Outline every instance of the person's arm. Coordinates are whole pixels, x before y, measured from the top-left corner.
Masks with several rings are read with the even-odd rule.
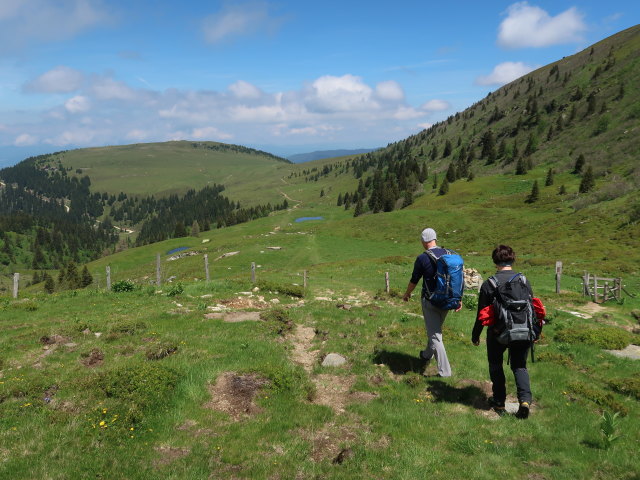
[[[417,284],[415,283],[409,282],[405,293],[403,296],[403,299],[406,303],[411,297],[411,295],[414,289],[416,288]]]
[[[492,303],[494,295],[492,291],[491,285],[489,281],[485,281],[482,285],[480,291],[478,299],[478,309],[471,336],[471,340],[474,345],[478,346],[480,342],[480,336],[482,332],[484,327],[481,321],[478,320],[478,318],[480,311]]]

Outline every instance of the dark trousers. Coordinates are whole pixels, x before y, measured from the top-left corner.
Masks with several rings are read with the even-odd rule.
[[[532,398],[529,375],[526,365],[529,349],[529,345],[517,345],[507,346],[499,343],[490,328],[487,334],[487,352],[490,378],[492,382],[493,399],[497,402],[504,402],[506,399],[506,380],[503,368],[503,354],[508,348],[510,353],[510,366],[514,376],[517,390],[518,402],[531,402]]]

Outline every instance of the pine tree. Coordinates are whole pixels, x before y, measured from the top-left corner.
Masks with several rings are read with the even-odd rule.
[[[595,185],[595,181],[591,165],[589,165],[586,170],[582,178],[579,188],[579,193],[587,193],[593,189]]]
[[[194,220],[192,225],[191,227],[191,231],[190,233],[192,237],[198,237],[200,233],[200,226],[197,220]]]
[[[449,183],[446,177],[447,176],[445,176],[442,181],[438,194],[439,195],[444,195],[448,193],[449,189]]]
[[[515,174],[518,175],[525,175],[527,172],[526,165],[522,157],[519,157],[516,165],[516,169]]]
[[[529,203],[533,203],[539,200],[539,189],[538,182],[536,179],[533,184],[532,189],[529,195],[524,202]]]
[[[342,193],[339,193],[337,200],[337,205],[338,207],[343,205],[343,200]]]
[[[545,186],[549,186],[553,185],[554,181],[553,175],[554,173],[552,168],[549,168],[547,172],[547,175],[545,181]]]
[[[564,184],[563,184],[559,187],[558,191],[558,195],[565,195],[566,193],[566,188]]]
[[[93,278],[88,269],[86,265],[83,268],[81,275],[80,286],[83,288],[85,288],[93,283]]]
[[[585,163],[585,158],[583,154],[580,154],[575,163],[574,168],[572,173],[575,174],[579,174],[581,173]]]
[[[53,278],[47,273],[45,273],[45,279],[44,288],[46,292],[50,294],[54,292],[55,290],[55,284]]]
[[[185,226],[183,222],[180,221],[176,223],[176,224],[174,232],[174,238],[178,238],[185,237],[187,236],[187,232]]]
[[[434,173],[433,182],[432,188],[435,190],[437,188],[438,184],[437,174]]]
[[[363,203],[361,197],[360,199],[359,197],[354,210],[354,217],[356,217],[360,216],[363,212]]]

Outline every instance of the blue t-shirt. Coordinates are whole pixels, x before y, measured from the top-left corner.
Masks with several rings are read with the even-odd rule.
[[[413,271],[410,282],[417,285],[421,277],[423,279],[422,296],[425,296],[427,292],[427,288],[432,292],[436,286],[436,271],[433,259],[425,252],[416,258]],[[429,249],[437,258],[446,253],[446,249],[437,246]]]

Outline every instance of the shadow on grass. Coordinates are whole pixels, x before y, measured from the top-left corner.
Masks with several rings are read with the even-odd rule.
[[[487,395],[478,385],[468,384],[461,386],[453,386],[441,380],[431,380],[427,389],[433,397],[438,402],[457,403],[469,406],[481,410],[489,410],[490,408]]]
[[[383,364],[389,367],[392,373],[399,375],[403,375],[409,372],[422,373],[426,365],[426,361],[414,356],[399,352],[393,352],[385,350],[381,350],[374,353],[373,362],[377,364]]]

